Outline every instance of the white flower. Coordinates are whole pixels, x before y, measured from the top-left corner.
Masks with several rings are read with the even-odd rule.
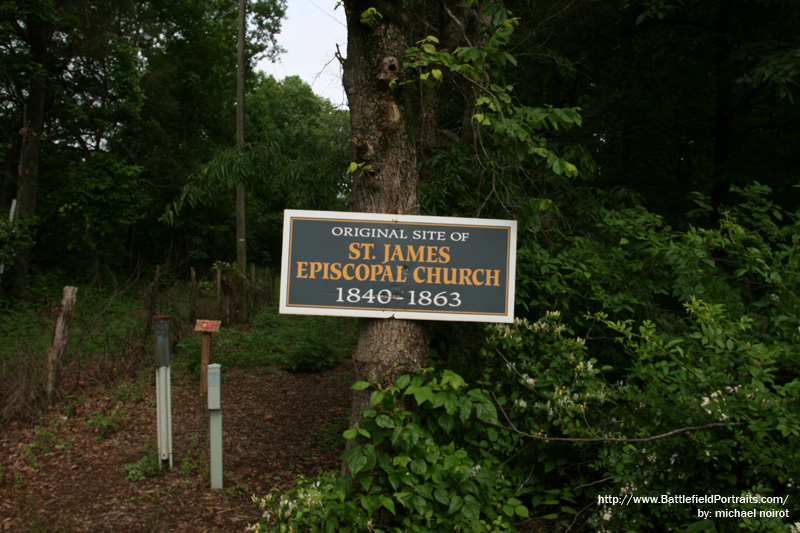
[[[481,469],[482,468],[480,464],[476,464],[472,469],[470,475],[472,478],[476,477],[476,476]]]

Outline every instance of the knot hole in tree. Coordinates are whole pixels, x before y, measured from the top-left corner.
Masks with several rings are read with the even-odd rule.
[[[398,59],[393,56],[387,56],[382,59],[382,67],[380,72],[378,78],[385,81],[390,81],[397,78],[399,76],[400,64]]]

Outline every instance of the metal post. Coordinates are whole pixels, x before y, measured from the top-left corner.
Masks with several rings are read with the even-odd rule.
[[[210,430],[209,435],[210,439],[210,481],[212,489],[223,489],[222,444],[221,382],[221,368],[219,364],[210,364],[208,367],[208,405],[210,421]]]
[[[156,316],[155,321],[155,350],[157,402],[158,449],[161,469],[166,466],[171,469],[173,465],[172,440],[171,399],[170,352],[169,316]]]

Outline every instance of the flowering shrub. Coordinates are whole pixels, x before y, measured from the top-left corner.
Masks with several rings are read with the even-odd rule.
[[[460,371],[470,382],[451,370],[445,354],[430,357],[439,370],[399,378],[391,387],[357,382],[356,388],[372,388],[371,405],[361,422],[344,436],[354,442],[344,456],[348,474],[328,473],[304,482],[280,498],[264,501],[265,517],[260,527],[276,531],[512,531],[532,522],[534,528],[560,530],[585,526],[600,531],[675,530],[700,531],[797,531],[800,512],[800,372],[800,219],[766,200],[767,189],[757,184],[736,190],[743,203],[721,213],[716,227],[673,231],[657,216],[637,207],[597,208],[593,212],[596,231],[580,233],[570,220],[545,240],[520,240],[517,293],[519,318],[512,324],[487,326],[485,344]],[[707,219],[711,208],[698,196],[699,216]],[[706,503],[709,496],[726,497],[723,503]]]
[[[513,530],[514,522],[528,518],[529,511],[520,498],[527,492],[512,483],[514,476],[499,459],[503,455],[493,452],[494,442],[506,449],[510,443],[499,439],[499,433],[492,426],[497,423],[497,412],[494,404],[482,389],[468,388],[458,374],[446,371],[440,374],[427,371],[417,376],[403,375],[389,388],[360,381],[353,386],[356,390],[371,387],[370,409],[365,410],[363,420],[343,436],[355,442],[343,455],[348,471],[347,477],[329,472],[312,481],[303,479],[286,495],[255,499],[264,510],[263,520],[251,530],[288,531],[302,530],[319,531],[466,531],[473,532]],[[414,401],[414,411],[401,405]]]

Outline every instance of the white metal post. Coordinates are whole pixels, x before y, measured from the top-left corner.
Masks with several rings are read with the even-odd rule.
[[[160,316],[155,318],[155,340],[157,415],[159,460],[161,469],[166,466],[171,469],[173,465],[172,437],[171,402],[170,344],[169,329],[169,317]]]
[[[218,364],[210,364],[208,367],[208,405],[210,421],[210,481],[212,489],[223,489],[222,445],[221,381],[221,366]]]

